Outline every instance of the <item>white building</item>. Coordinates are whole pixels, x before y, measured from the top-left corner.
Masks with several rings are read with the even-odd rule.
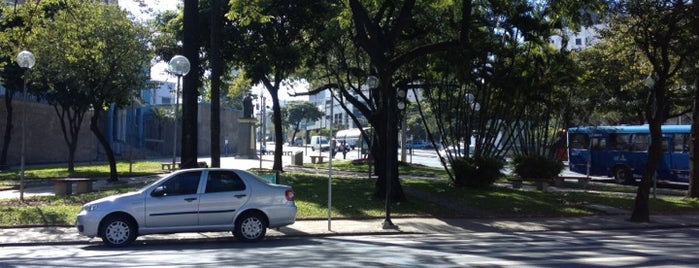
[[[560,35],[551,37],[549,40],[549,44],[554,45],[558,50],[564,47],[568,50],[580,50],[591,46],[600,41],[599,31],[607,26],[600,20],[598,13],[586,12],[583,11],[590,19],[593,25],[591,26],[583,26],[580,30],[576,31],[569,28],[565,28]],[[563,36],[567,37],[567,44],[563,44]]]
[[[563,38],[561,35],[557,36],[554,36],[549,39],[549,44],[554,45],[557,49],[561,49],[565,45],[566,50],[578,50],[586,48],[595,44],[600,40],[599,33],[598,33],[602,26],[602,24],[596,24],[589,27],[582,27],[579,32],[573,31],[569,29],[565,29],[562,34],[566,36],[568,40],[567,44],[563,44]]]
[[[141,91],[141,97],[143,101],[151,105],[168,105],[175,104],[177,81],[177,76],[170,74],[166,71],[167,67],[167,62],[159,62],[152,65],[150,69],[150,76],[149,78],[150,82],[155,83],[156,87],[152,89],[145,89]],[[182,93],[182,80],[185,78],[181,78],[180,85],[179,103],[181,103]]]
[[[319,110],[324,112],[325,116],[320,120],[307,123],[307,129],[310,130],[329,128],[331,124],[340,130],[360,127],[355,124],[348,112],[344,110],[339,102],[331,98],[330,91],[327,90],[315,95],[309,96],[309,101],[313,103]],[[362,125],[361,127],[366,127],[368,124],[364,117],[353,105],[346,101],[345,104],[353,115],[354,114],[359,120]]]

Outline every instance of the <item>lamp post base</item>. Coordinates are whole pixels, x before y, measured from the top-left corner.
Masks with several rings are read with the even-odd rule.
[[[387,229],[397,230],[398,228],[398,226],[392,223],[393,222],[389,219],[385,219],[385,220],[382,225],[382,229],[386,230]]]

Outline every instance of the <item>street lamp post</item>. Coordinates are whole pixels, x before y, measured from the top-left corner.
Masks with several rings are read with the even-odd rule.
[[[400,119],[400,127],[401,125],[400,134],[401,162],[406,162],[407,154],[406,146],[407,144],[406,137],[407,119],[404,114]],[[401,112],[405,110],[407,106],[407,92],[403,89],[398,89],[397,94],[398,99],[397,106],[398,110]]]
[[[21,135],[21,142],[20,165],[20,200],[23,201],[24,199],[24,188],[25,184],[24,180],[25,172],[25,151],[26,127],[27,83],[27,71],[35,65],[36,60],[33,54],[29,51],[23,49],[17,56],[16,60],[19,66],[24,70],[23,77],[23,96],[25,103],[22,110]]]
[[[653,73],[649,74],[645,80],[644,78],[644,82],[649,89],[650,90],[652,91],[654,86],[655,86],[655,81],[653,77]],[[652,178],[653,185],[652,190],[653,198],[657,198],[657,193],[656,195],[657,189],[657,176],[654,174]]]
[[[168,62],[168,71],[176,75],[177,77],[177,84],[176,88],[175,97],[176,103],[174,109],[174,119],[173,142],[173,153],[172,166],[174,169],[176,164],[177,138],[177,128],[178,114],[177,110],[179,105],[179,99],[180,83],[181,77],[187,74],[190,70],[190,64],[189,60],[185,57],[181,55],[176,55]]]
[[[466,101],[470,110],[470,117],[466,117],[470,119],[466,123],[466,135],[464,142],[465,144],[464,149],[465,153],[464,157],[469,158],[470,154],[471,154],[470,149],[472,134],[472,130],[471,125],[473,121],[472,119],[475,113],[480,110],[480,104],[476,100],[475,96],[468,92],[465,96]]]

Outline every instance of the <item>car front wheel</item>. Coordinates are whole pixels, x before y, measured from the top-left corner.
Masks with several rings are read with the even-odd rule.
[[[135,226],[130,220],[123,216],[113,215],[115,216],[111,216],[104,221],[100,229],[100,236],[105,244],[111,247],[121,247],[126,246],[132,243],[136,238],[137,231]]]
[[[264,238],[266,233],[267,225],[266,219],[259,213],[247,213],[240,216],[236,221],[234,231],[233,233],[236,238],[242,241],[258,241]]]

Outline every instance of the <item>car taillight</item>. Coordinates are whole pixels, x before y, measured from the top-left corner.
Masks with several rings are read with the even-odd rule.
[[[285,192],[285,197],[287,201],[294,201],[294,193],[292,189],[287,189]]]

